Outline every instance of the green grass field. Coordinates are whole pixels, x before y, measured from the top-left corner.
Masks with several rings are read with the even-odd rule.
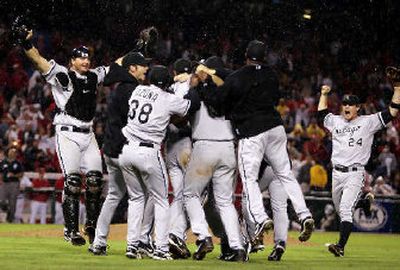
[[[272,248],[269,242],[265,251],[257,254],[252,254],[248,263],[234,263],[222,262],[217,259],[219,252],[219,246],[217,246],[213,253],[209,254],[204,261],[182,260],[162,262],[149,259],[137,260],[129,260],[124,255],[126,242],[114,240],[109,242],[108,256],[98,257],[92,255],[87,252],[87,245],[82,247],[75,247],[63,241],[62,237],[55,237],[47,232],[62,230],[59,225],[16,225],[0,224],[0,269],[4,270],[13,269],[43,269],[116,269],[120,270],[125,269],[194,269],[278,269],[361,269],[365,270],[378,269],[400,269],[400,235],[388,234],[369,234],[353,233],[349,241],[345,256],[341,258],[336,258],[328,252],[324,244],[328,242],[335,242],[337,238],[337,233],[326,233],[316,232],[307,244],[290,244],[281,262],[269,262],[266,258]],[[290,237],[297,237],[297,232],[291,232]],[[195,249],[195,245],[190,245],[191,251]]]

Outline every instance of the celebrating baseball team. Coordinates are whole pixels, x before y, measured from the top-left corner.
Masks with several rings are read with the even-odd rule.
[[[219,56],[213,56],[195,63],[180,58],[174,62],[172,75],[166,66],[152,64],[157,47],[158,31],[153,27],[142,30],[131,51],[108,66],[90,67],[91,52],[83,45],[72,50],[69,68],[43,57],[32,43],[33,31],[17,19],[12,27],[15,43],[20,46],[36,68],[50,85],[57,108],[53,123],[55,127],[57,155],[65,178],[62,205],[65,222],[64,239],[74,245],[85,245],[87,236],[89,244],[88,251],[94,255],[107,255],[110,223],[120,201],[128,193],[127,244],[125,255],[131,259],[140,259],[146,256],[158,260],[188,259],[203,260],[214,248],[212,234],[220,239],[221,254],[219,259],[226,261],[247,262],[250,254],[264,249],[263,236],[272,229],[274,234],[274,246],[267,260],[279,262],[286,250],[289,222],[287,207],[290,200],[301,226],[298,241],[305,242],[311,238],[314,227],[314,220],[307,206],[299,184],[292,171],[290,158],[287,151],[287,139],[282,119],[275,107],[281,97],[278,76],[272,68],[265,64],[266,43],[256,40],[249,42],[245,54],[247,63],[237,70],[228,70]],[[328,251],[337,257],[342,257],[353,226],[353,215],[356,204],[361,195],[364,182],[364,167],[369,160],[374,135],[396,117],[400,108],[400,81],[397,69],[388,67],[387,75],[392,81],[394,90],[391,102],[387,109],[372,115],[358,115],[361,104],[356,95],[344,95],[342,102],[342,114],[336,115],[328,112],[328,101],[331,88],[325,84],[321,88],[318,109],[318,119],[332,135],[332,198],[340,220],[339,242],[329,245]],[[108,98],[104,145],[101,153],[92,128],[96,107],[97,87],[101,85],[117,85]],[[79,228],[79,202],[82,191],[86,194],[87,219],[81,234]],[[242,180],[243,190],[241,201],[242,209],[239,214],[234,205],[234,193],[238,177]],[[108,194],[103,204],[101,198],[104,183],[102,167],[102,154],[106,163],[108,175]],[[273,216],[268,216],[264,206],[262,193],[265,189],[269,191]],[[191,252],[186,245],[188,229],[197,237],[196,250]],[[169,203],[169,182],[172,186],[173,200]]]

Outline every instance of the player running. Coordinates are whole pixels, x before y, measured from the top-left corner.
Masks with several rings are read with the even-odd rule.
[[[332,176],[332,197],[335,208],[340,217],[340,237],[338,243],[329,245],[328,250],[337,257],[343,257],[346,244],[352,230],[353,222],[353,212],[357,201],[362,191],[365,170],[364,167],[367,163],[371,153],[371,148],[374,134],[381,129],[385,127],[397,115],[400,108],[400,86],[397,82],[394,86],[394,92],[390,106],[381,112],[370,115],[359,116],[360,104],[359,98],[354,95],[344,95],[342,102],[342,111],[341,115],[335,115],[328,112],[328,95],[332,88],[326,85],[322,86],[318,107],[318,111],[319,117],[323,122],[324,127],[328,129],[332,135],[332,163],[333,167]]]

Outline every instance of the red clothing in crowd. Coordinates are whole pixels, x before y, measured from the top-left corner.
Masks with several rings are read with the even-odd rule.
[[[50,192],[37,191],[33,191],[31,195],[31,199],[35,201],[43,202],[47,202],[50,196]],[[52,187],[47,179],[35,179],[33,180],[32,181],[32,187],[34,190],[39,188],[50,187]]]

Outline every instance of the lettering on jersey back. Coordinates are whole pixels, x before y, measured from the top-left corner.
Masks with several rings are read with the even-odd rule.
[[[134,92],[135,96],[141,97],[148,100],[152,102],[155,102],[157,100],[158,96],[158,94],[150,89],[138,89]]]

